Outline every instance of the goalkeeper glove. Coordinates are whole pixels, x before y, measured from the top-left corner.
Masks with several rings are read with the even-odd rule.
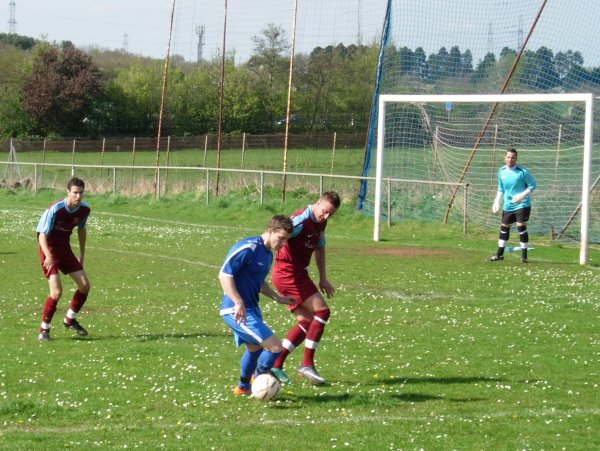
[[[530,194],[531,191],[528,187],[526,190],[512,197],[512,203],[517,204],[523,201],[523,200],[526,196]]]
[[[500,209],[500,200],[502,196],[502,192],[499,191],[493,203],[492,207],[492,211],[493,213],[497,213]]]

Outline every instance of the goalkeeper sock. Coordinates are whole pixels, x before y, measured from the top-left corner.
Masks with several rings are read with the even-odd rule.
[[[526,225],[522,225],[524,226],[518,226],[517,229],[519,233],[520,238],[521,256],[522,259],[527,259],[528,239],[528,234],[527,230]]]
[[[498,246],[497,255],[501,257],[504,253],[506,244],[508,242],[510,234],[510,226],[501,225],[500,234],[499,232]]]

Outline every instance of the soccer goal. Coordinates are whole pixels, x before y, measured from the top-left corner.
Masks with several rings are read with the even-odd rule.
[[[591,174],[600,171],[592,166],[593,95],[589,93],[578,94],[428,95],[380,95],[378,106],[376,166],[374,196],[374,240],[379,241],[383,199],[394,201],[401,193],[383,193],[383,179],[392,177],[425,181],[450,182],[454,184],[434,193],[423,190],[411,194],[409,199],[429,215],[426,219],[447,222],[466,210],[470,227],[488,232],[498,228],[500,217],[492,214],[490,207],[497,191],[497,170],[502,165],[506,148],[516,148],[519,152],[518,163],[529,169],[536,179],[538,187],[532,196],[533,206],[528,229],[533,233],[580,240],[580,265],[587,262],[589,235]],[[458,184],[468,184],[468,196],[457,195]],[[405,208],[399,205],[396,212],[401,213]],[[386,211],[395,211],[388,205]]]

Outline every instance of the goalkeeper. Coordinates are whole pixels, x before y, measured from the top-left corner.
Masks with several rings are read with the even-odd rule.
[[[505,165],[498,170],[498,193],[491,209],[496,214],[500,209],[500,199],[504,197],[501,226],[499,236],[497,253],[490,257],[489,261],[500,261],[504,259],[505,247],[508,241],[512,224],[516,222],[521,251],[521,263],[527,263],[528,234],[526,224],[529,219],[531,210],[531,201],[530,194],[536,189],[536,183],[534,178],[526,168],[516,164],[518,155],[517,150],[513,148],[507,150],[505,157]]]

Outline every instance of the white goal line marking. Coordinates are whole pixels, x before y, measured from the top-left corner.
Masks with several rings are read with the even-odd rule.
[[[143,216],[130,215],[130,214],[115,213],[103,211],[98,212],[94,211],[91,213],[98,216],[109,216],[120,217],[128,219],[135,219],[140,221],[157,222],[175,225],[179,225],[188,226],[192,228],[202,228],[211,227],[220,229],[239,230],[251,231],[256,229],[246,227],[222,225],[215,224],[195,223],[162,219],[156,218],[151,218]]]
[[[151,257],[169,260],[176,261],[183,263],[217,269],[221,267],[219,266],[210,264],[199,261],[185,259],[166,255],[149,253],[140,251],[134,251],[122,250],[110,248],[111,249],[90,246],[86,246],[87,249],[93,249],[113,253],[119,253],[133,255],[138,255],[144,257]]]

